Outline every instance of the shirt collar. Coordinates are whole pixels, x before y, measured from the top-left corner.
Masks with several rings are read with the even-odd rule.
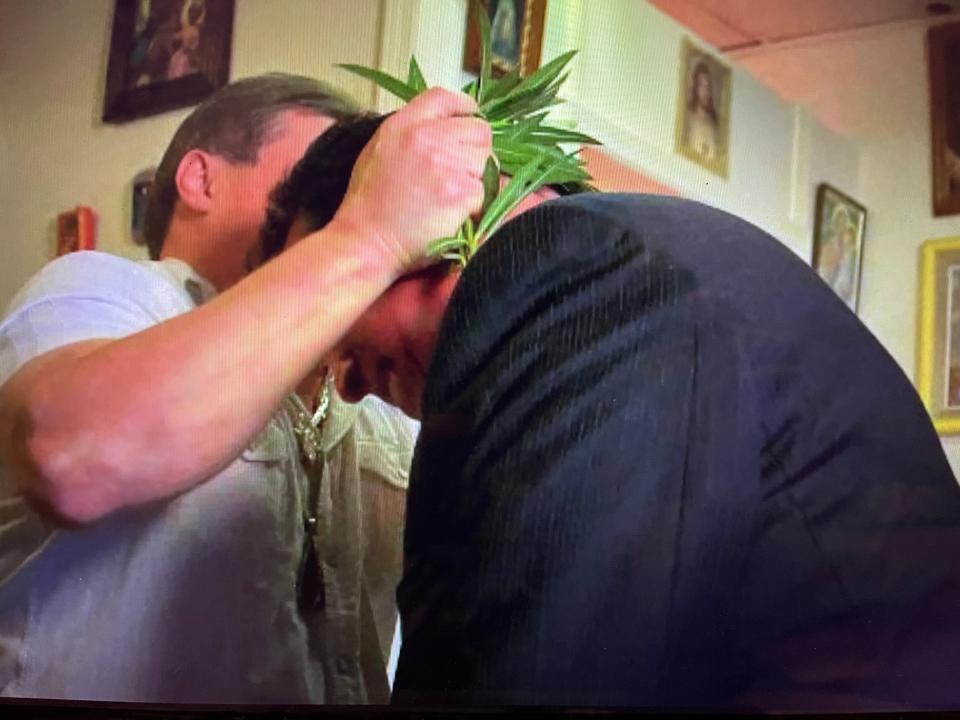
[[[196,306],[201,305],[219,294],[213,284],[203,277],[185,261],[177,258],[168,257],[159,261],[164,268],[190,296]]]

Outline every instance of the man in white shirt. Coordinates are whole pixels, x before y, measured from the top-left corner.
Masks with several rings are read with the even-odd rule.
[[[196,109],[180,128],[159,167],[145,229],[153,262],[137,263],[100,253],[77,253],[48,264],[15,298],[0,328],[0,434],[4,459],[0,488],[0,695],[114,701],[210,703],[342,703],[387,700],[385,663],[392,635],[406,469],[414,431],[405,418],[379,404],[344,407],[335,396],[322,427],[315,427],[314,407],[290,393],[319,384],[306,381],[339,337],[384,289],[421,262],[426,244],[451,232],[482,200],[482,166],[490,150],[489,128],[470,117],[476,105],[464,95],[437,90],[426,93],[383,128],[400,141],[366,156],[339,220],[282,258],[245,277],[270,190],[317,135],[353,109],[312,80],[279,75],[235,82]],[[391,186],[406,176],[411,192],[396,194]]]

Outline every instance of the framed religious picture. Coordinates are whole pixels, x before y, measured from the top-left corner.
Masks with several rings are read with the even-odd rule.
[[[677,152],[722,177],[727,178],[729,162],[730,110],[732,90],[732,73],[729,67],[684,37],[681,47],[680,70],[675,145]]]
[[[234,6],[234,0],[116,0],[108,65],[103,120],[107,122],[122,122],[196,104],[228,81]]]
[[[818,274],[853,311],[857,312],[866,218],[866,208],[828,184],[820,184],[817,192],[814,225],[814,235],[812,265]]]
[[[57,215],[57,242],[56,255],[60,256],[71,252],[96,249],[97,216],[91,207],[79,206],[72,210]]]
[[[928,45],[933,185],[933,211],[935,215],[948,215],[960,213],[960,23],[931,27],[928,32]]]
[[[960,236],[929,241],[920,248],[920,285],[917,366],[917,388],[940,434],[960,434]]]
[[[491,27],[492,70],[494,76],[498,77],[514,69],[519,69],[520,75],[525,76],[535,71],[540,64],[546,7],[546,0],[472,0],[468,9],[465,42],[464,69],[479,75],[481,63],[481,47],[480,32],[476,14],[476,2],[490,17]]]

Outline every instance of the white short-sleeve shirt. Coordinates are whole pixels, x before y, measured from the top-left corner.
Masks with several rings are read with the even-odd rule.
[[[311,469],[301,462],[290,415],[282,408],[241,456],[215,477],[174,498],[115,513],[83,530],[66,531],[49,528],[20,496],[6,468],[0,467],[0,694],[7,696],[164,703],[272,704],[386,702],[386,668],[395,621],[394,590],[401,570],[401,542],[407,473],[418,426],[396,410],[371,398],[352,406],[335,398],[323,434],[324,458]],[[69,343],[96,338],[119,338],[153,326],[193,308],[214,294],[214,288],[182,261],[136,262],[99,252],[79,252],[62,257],[44,267],[13,300],[0,327],[0,384],[32,358]],[[310,496],[316,496],[320,530],[315,541],[325,589],[322,609],[299,611],[295,587],[304,557],[304,519]]]

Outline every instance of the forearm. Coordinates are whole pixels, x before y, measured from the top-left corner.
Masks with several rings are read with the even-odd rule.
[[[72,522],[90,522],[116,509],[170,496],[205,480],[234,459],[273,414],[284,396],[311,370],[352,322],[395,279],[392,267],[349,227],[331,225],[328,230],[309,238],[201,308],[124,339],[81,344],[33,360],[7,383],[0,398],[0,429],[23,491],[54,514]]]

